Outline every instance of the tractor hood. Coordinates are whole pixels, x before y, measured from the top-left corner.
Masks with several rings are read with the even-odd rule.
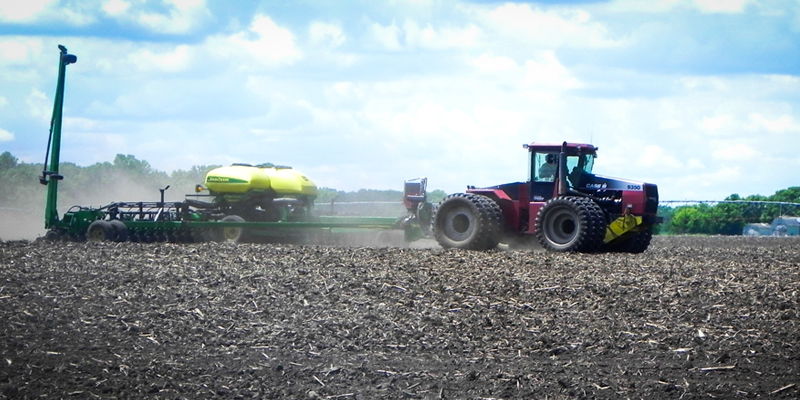
[[[641,214],[657,215],[658,205],[658,190],[657,185],[638,181],[628,180],[590,174],[583,174],[578,185],[575,189],[580,192],[587,194],[599,201],[604,201],[618,204],[618,206],[613,208],[623,208],[631,205],[634,213]]]
[[[577,189],[581,191],[615,190],[634,191],[642,191],[647,184],[639,181],[627,180],[591,174],[583,174],[578,186]]]

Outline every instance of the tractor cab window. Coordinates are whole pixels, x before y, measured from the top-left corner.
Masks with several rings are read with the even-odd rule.
[[[541,182],[554,182],[556,174],[558,170],[558,153],[535,153],[533,169],[532,170],[533,180]]]
[[[591,174],[592,172],[593,164],[595,156],[594,154],[581,154],[577,155],[573,155],[567,156],[566,168],[568,181],[571,187],[578,187],[582,176],[585,174]]]

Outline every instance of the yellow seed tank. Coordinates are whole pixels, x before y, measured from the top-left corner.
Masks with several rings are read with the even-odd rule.
[[[278,197],[295,197],[306,196],[315,197],[318,189],[314,183],[299,171],[286,167],[262,166],[252,166],[244,164],[235,164],[230,166],[217,168],[208,172],[205,179],[205,185],[209,190],[222,194],[243,194],[254,191],[263,192],[274,191]]]

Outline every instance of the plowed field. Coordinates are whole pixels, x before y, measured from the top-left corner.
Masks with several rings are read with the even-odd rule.
[[[788,238],[657,237],[645,254],[560,254],[516,251],[472,252],[454,250],[270,245],[0,242],[0,398],[133,399],[257,398],[344,399],[546,399],[599,398],[619,399],[800,398],[800,240]]]

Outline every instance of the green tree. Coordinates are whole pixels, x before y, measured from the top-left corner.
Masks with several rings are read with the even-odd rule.
[[[675,208],[668,206],[659,205],[657,215],[661,216],[665,221],[661,224],[654,225],[653,234],[671,234],[673,233],[670,228],[670,223],[675,213]]]
[[[800,207],[788,204],[775,204],[767,206],[762,219],[771,221],[773,219],[783,215],[800,215]],[[767,199],[770,201],[793,203],[800,203],[800,187],[790,187],[785,189],[779,190]]]
[[[4,171],[9,170],[15,168],[18,164],[18,159],[12,155],[7,151],[0,154],[0,171]]]
[[[129,155],[117,154],[113,162],[114,168],[128,172],[143,175],[147,175],[154,172],[152,168],[148,162],[143,160],[137,160],[135,156]]]
[[[747,223],[771,222],[772,218],[770,218],[766,215],[767,205],[756,203],[748,203],[742,215],[746,219]],[[747,201],[754,202],[769,201],[768,197],[760,195],[750,195],[743,199]]]
[[[431,191],[427,193],[428,202],[433,203],[440,203],[447,195],[447,193],[442,190],[438,189]]]
[[[713,234],[730,235],[736,235],[741,234],[745,222],[741,215],[745,204],[721,203],[715,206],[710,208],[708,218],[709,224],[707,233]]]
[[[800,203],[800,187],[790,187],[786,189],[778,190],[774,195],[770,196],[770,200],[775,201],[789,202],[796,203]]]
[[[200,166],[194,166],[188,170],[176,170],[171,173],[169,177],[170,184],[176,189],[188,193],[194,191],[194,187],[198,184],[204,184],[206,174],[213,169],[221,167],[216,165],[202,165]]]
[[[704,204],[693,206],[683,206],[677,208],[669,226],[671,231],[678,234],[712,234],[712,218],[709,205]]]

